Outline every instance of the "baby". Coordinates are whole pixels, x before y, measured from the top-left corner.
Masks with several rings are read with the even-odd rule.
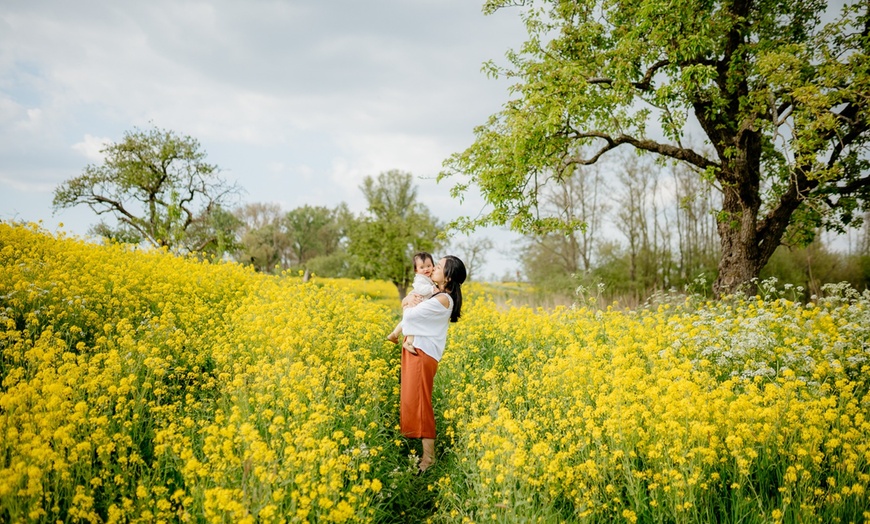
[[[420,252],[413,257],[414,262],[415,276],[410,293],[420,295],[423,300],[430,298],[435,293],[435,286],[430,277],[434,267],[434,260],[430,253]],[[414,340],[414,336],[406,336],[403,343],[403,348],[416,356],[417,352],[413,344]],[[402,328],[401,320],[393,331],[387,336],[387,340],[397,344]]]

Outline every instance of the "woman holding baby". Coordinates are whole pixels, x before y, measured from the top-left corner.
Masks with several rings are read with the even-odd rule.
[[[403,300],[403,317],[401,325],[404,337],[413,337],[413,350],[403,347],[401,361],[400,418],[401,433],[408,438],[420,438],[422,442],[422,455],[418,465],[420,473],[425,471],[435,462],[435,421],[432,399],[434,378],[446,345],[447,328],[450,322],[457,322],[461,313],[462,299],[461,284],[466,280],[466,270],[462,260],[452,255],[440,259],[429,276],[435,287],[434,295],[424,300],[421,295],[412,293]]]

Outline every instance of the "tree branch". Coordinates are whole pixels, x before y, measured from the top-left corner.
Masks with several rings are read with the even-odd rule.
[[[145,237],[154,247],[159,247],[157,242],[151,234],[140,225],[139,219],[127,210],[122,203],[97,194],[91,193],[83,200],[96,214],[100,215],[106,212],[117,212],[123,215],[117,219],[129,225]],[[100,211],[93,207],[98,204],[107,205],[107,209]]]
[[[127,217],[128,219],[135,220],[136,217],[133,214],[126,210],[122,203],[97,194],[91,194],[84,202],[91,206],[98,204],[106,205],[109,208],[105,211],[116,211]]]
[[[648,68],[641,81],[637,82],[632,82],[632,85],[639,90],[644,91],[649,91],[653,75],[660,69],[672,63],[668,59],[664,59],[657,62]],[[605,84],[610,85],[613,83],[613,79],[604,77],[594,77],[586,80],[588,84]]]
[[[866,187],[870,187],[870,175],[869,177],[860,178],[853,180],[849,183],[843,186],[835,186],[836,194],[841,195],[849,195],[857,191]],[[828,202],[832,207],[836,207],[836,203]]]
[[[613,137],[603,132],[574,132],[570,134],[571,138],[579,139],[594,138],[604,140],[605,144],[591,158],[583,158],[579,156],[566,157],[563,165],[590,165],[595,163],[607,152],[623,144],[629,144],[636,148],[669,157],[678,160],[687,162],[701,169],[716,168],[720,167],[718,163],[712,161],[690,149],[660,143],[645,139],[639,139],[623,134]]]
[[[772,228],[785,228],[792,212],[798,207],[803,200],[805,195],[814,190],[819,184],[819,179],[811,178],[805,174],[811,172],[815,157],[811,155],[800,167],[794,169],[794,179],[788,190],[780,197],[778,205],[774,208],[759,222],[757,230],[765,239],[768,230]],[[836,115],[838,119],[853,127],[835,144],[827,163],[827,168],[832,168],[839,159],[842,151],[867,130],[867,124],[863,121],[856,121],[858,111],[856,106],[850,103],[841,112]],[[834,193],[840,195],[848,195],[866,187],[870,187],[870,176],[853,180],[847,184],[840,186],[833,186]],[[831,129],[823,136],[823,140],[832,140],[837,136],[836,129]],[[832,208],[837,207],[837,203],[829,199],[825,199],[828,206]]]
[[[778,126],[785,122],[791,114],[793,110],[793,104],[789,102],[783,102],[776,110],[776,112],[773,116],[773,123]]]
[[[867,123],[860,123],[853,128],[835,143],[832,151],[827,163],[828,168],[832,168],[839,159],[842,152],[855,140],[867,131]]]

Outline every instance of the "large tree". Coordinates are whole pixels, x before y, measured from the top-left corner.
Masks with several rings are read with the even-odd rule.
[[[623,0],[488,0],[484,8],[488,13],[509,6],[520,6],[530,37],[519,51],[507,53],[511,65],[503,69],[490,64],[490,73],[513,79],[512,100],[477,131],[474,145],[448,159],[442,176],[467,175],[453,190],[459,196],[472,184],[478,186],[491,207],[489,214],[457,223],[461,227],[506,223],[520,232],[557,228],[552,218],[537,214],[539,188],[570,175],[574,166],[594,164],[615,149],[629,147],[671,161],[689,163],[717,184],[723,198],[717,221],[721,252],[715,291],[728,294],[753,281],[786,234],[807,240],[818,225],[836,229],[854,224],[870,195],[867,158],[870,87],[869,2],[859,1],[837,9],[820,0]],[[691,143],[694,134],[702,143]]]
[[[317,257],[329,256],[338,251],[344,234],[340,222],[339,217],[342,212],[342,206],[332,209],[322,206],[315,206],[305,205],[286,213],[283,220],[289,239],[289,249],[294,264],[307,269],[308,262]]]
[[[226,232],[214,228],[226,222],[215,217],[241,189],[234,184],[230,184],[221,178],[217,166],[206,162],[206,154],[195,139],[157,128],[128,131],[120,142],[107,145],[102,151],[105,159],[101,165],[87,165],[82,174],[63,183],[55,190],[53,204],[56,210],[86,204],[98,215],[108,214],[115,217],[117,225],[101,224],[94,228],[95,232],[129,241],[145,241],[156,247],[166,247],[174,251],[199,251],[209,246],[221,245]]]
[[[361,187],[368,204],[367,211],[350,227],[348,251],[354,259],[356,271],[364,277],[391,281],[396,286],[400,299],[405,297],[413,278],[413,254],[418,251],[431,252],[441,244],[436,238],[440,229],[438,222],[430,213],[426,206],[417,200],[417,190],[413,183],[411,174],[395,170],[379,174],[378,178],[366,177]]]

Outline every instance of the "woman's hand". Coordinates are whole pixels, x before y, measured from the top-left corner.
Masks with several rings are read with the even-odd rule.
[[[413,307],[417,305],[422,302],[422,296],[415,293],[413,293],[406,296],[402,301],[402,307],[404,308]]]

